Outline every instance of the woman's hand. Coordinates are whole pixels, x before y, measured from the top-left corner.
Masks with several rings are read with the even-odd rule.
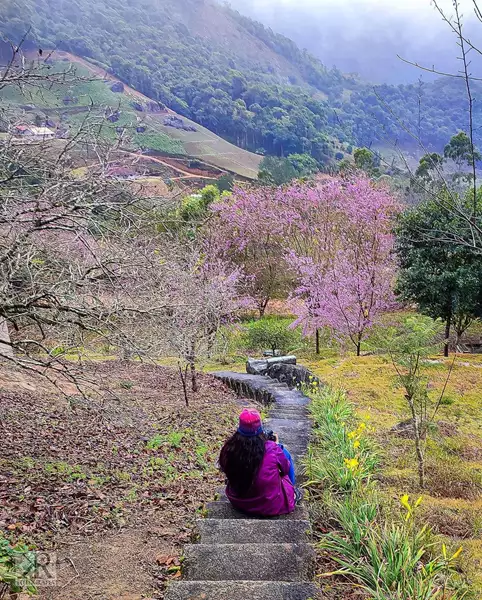
[[[275,441],[278,445],[279,443],[279,437],[277,433],[273,432],[273,434],[275,438]]]

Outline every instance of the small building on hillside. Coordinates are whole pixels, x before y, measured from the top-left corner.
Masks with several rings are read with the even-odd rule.
[[[40,140],[51,139],[55,138],[55,132],[47,127],[40,127],[32,125],[20,125],[14,127],[13,132],[15,135],[27,138],[33,140]]]

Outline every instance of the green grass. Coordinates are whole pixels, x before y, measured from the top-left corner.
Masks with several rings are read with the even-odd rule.
[[[147,149],[173,154],[185,155],[186,153],[181,142],[173,139],[164,133],[149,133],[134,133],[132,140],[133,144],[140,149]]]
[[[456,568],[460,568],[458,557],[463,550],[449,551],[433,537],[430,529],[415,520],[415,514],[423,498],[412,501],[406,493],[400,499],[402,511],[394,509],[391,500],[383,496],[379,485],[373,478],[379,469],[380,450],[374,445],[365,423],[357,418],[352,405],[343,391],[326,387],[318,391],[309,392],[312,399],[310,407],[314,423],[314,437],[306,463],[309,481],[307,485],[314,507],[313,514],[323,515],[322,528],[331,523],[332,530],[322,535],[318,546],[322,556],[328,555],[331,564],[335,563],[338,568],[319,575],[329,577],[339,574],[351,582],[354,590],[361,588],[374,600],[462,600],[467,590],[465,583],[456,573]]]

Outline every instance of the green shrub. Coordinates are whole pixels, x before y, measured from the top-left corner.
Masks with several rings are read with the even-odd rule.
[[[291,329],[290,326],[292,322],[290,319],[282,319],[275,317],[265,317],[255,321],[250,322],[247,326],[246,344],[248,349],[252,350],[261,351],[268,349],[272,351],[278,350],[285,353],[296,348],[301,342],[301,334],[299,329]]]
[[[362,527],[359,539],[354,540],[350,535],[341,537],[338,533],[328,534],[321,544],[322,548],[332,554],[332,559],[341,566],[335,573],[353,577],[370,595],[373,600],[430,600],[441,599],[454,600],[463,596],[455,592],[450,593],[447,588],[447,579],[451,572],[459,552],[448,557],[444,546],[443,553],[429,560],[427,558],[433,550],[434,543],[430,541],[430,532],[424,528],[415,532],[409,523],[387,524],[380,527]]]
[[[31,595],[36,594],[37,590],[31,578],[36,566],[35,554],[23,543],[18,543],[13,545],[5,538],[0,535],[0,599],[8,592],[12,597],[16,594],[25,592]]]
[[[367,482],[373,473],[379,462],[378,453],[366,435],[366,425],[362,423],[357,423],[352,405],[348,401],[343,391],[325,387],[318,391],[309,392],[312,399],[310,409],[314,422],[314,430],[315,444],[311,447],[306,464],[308,477],[312,485],[325,488],[329,487],[336,492],[347,492],[360,486],[362,482]]]
[[[183,199],[179,212],[179,216],[183,221],[188,222],[199,221],[207,216],[209,206],[220,198],[220,193],[218,188],[214,185],[207,185],[198,193],[187,196]]]

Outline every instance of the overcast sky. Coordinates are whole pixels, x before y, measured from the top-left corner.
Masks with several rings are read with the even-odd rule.
[[[455,36],[444,23],[430,0],[230,0],[231,5],[242,13],[255,18],[273,29],[293,39],[301,48],[305,47],[330,67],[335,65],[345,72],[358,72],[366,79],[379,82],[398,82],[415,80],[420,74],[418,70],[400,62],[397,53],[410,60],[443,69],[459,69]],[[459,0],[471,39],[482,47],[482,26],[474,16],[472,0]],[[439,5],[446,10],[448,15],[453,14],[452,0],[440,0]],[[474,56],[474,70],[478,67]]]

